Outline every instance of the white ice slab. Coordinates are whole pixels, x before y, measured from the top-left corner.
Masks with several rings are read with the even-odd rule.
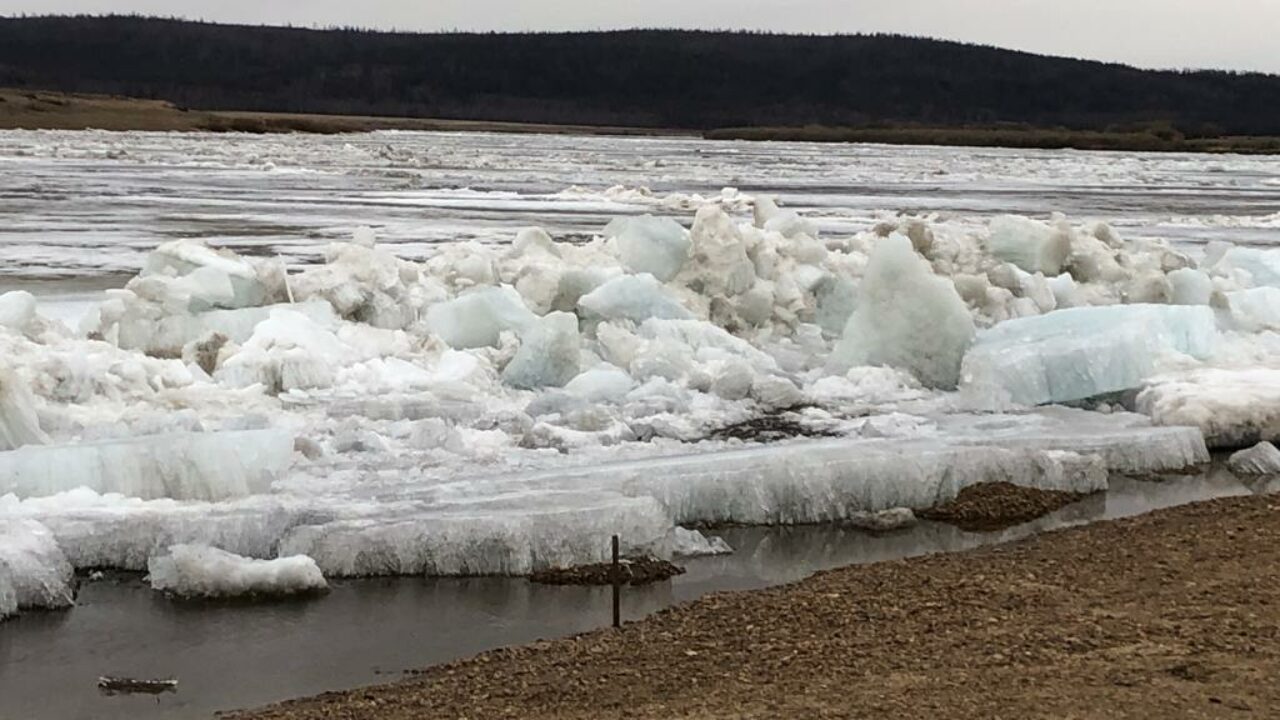
[[[677,275],[689,256],[692,245],[688,232],[674,220],[646,215],[637,217],[620,218],[612,222],[606,230],[606,235],[615,237],[623,266],[632,273],[650,273],[662,282],[668,281]]]
[[[454,349],[466,349],[497,345],[501,332],[519,332],[536,322],[536,316],[525,304],[518,292],[509,286],[483,288],[458,297],[453,300],[432,305],[427,311],[426,322],[430,329]]]
[[[120,319],[115,338],[121,348],[175,356],[190,342],[202,339],[211,333],[218,333],[235,343],[243,343],[250,339],[258,325],[268,320],[275,311],[284,310],[300,313],[322,327],[336,330],[337,318],[330,304],[321,300],[292,304],[283,304],[235,309],[218,309],[197,313],[179,313],[154,316],[130,312]]]
[[[546,387],[562,387],[580,373],[580,338],[578,330],[578,318],[571,313],[553,312],[540,319],[523,334],[519,351],[503,371],[503,381],[514,387],[532,389]]]
[[[212,503],[165,500],[143,500],[115,495],[101,495],[84,488],[53,496],[19,501],[13,496],[0,496],[0,524],[7,518],[37,518],[52,531],[68,560],[78,569],[109,568],[146,572],[149,559],[165,552],[170,546],[184,544],[215,546],[246,557],[273,558],[280,538],[291,528],[305,522],[326,522],[344,516],[321,501],[307,501],[275,495],[261,495],[236,501]]]
[[[19,333],[25,332],[36,318],[37,301],[31,293],[24,291],[13,291],[0,294],[0,328],[7,328]]]
[[[606,562],[612,535],[621,535],[626,550],[654,550],[661,555],[670,555],[668,533],[671,527],[667,512],[651,498],[627,498],[597,493],[551,494],[516,496],[392,517],[341,521],[295,528],[281,541],[280,552],[312,556],[327,575],[349,577],[416,574],[435,576],[522,575],[546,568]]]
[[[1062,272],[1063,265],[1071,251],[1071,236],[1069,232],[1032,219],[1018,216],[1000,216],[991,221],[988,246],[992,255],[1015,265],[1030,273],[1042,272],[1047,277],[1053,277]]]
[[[640,323],[650,318],[667,319],[690,319],[692,315],[673,294],[652,275],[647,274],[625,275],[610,280],[579,299],[578,304],[585,317],[604,319],[625,319]]]
[[[1268,286],[1226,293],[1225,296],[1232,326],[1236,329],[1245,332],[1280,331],[1280,286],[1272,287]]]
[[[1211,448],[1245,448],[1262,441],[1280,441],[1280,369],[1264,368],[1242,369],[1206,369],[1163,375],[1151,379],[1137,400],[1138,409],[1151,416],[1156,423],[1164,425],[1185,425],[1200,428]]]
[[[223,299],[222,307],[239,308],[261,304],[267,294],[267,290],[259,280],[256,269],[246,260],[229,253],[216,251],[197,241],[189,240],[179,240],[160,245],[148,256],[142,276],[171,274],[186,278],[204,273],[217,273],[227,286],[227,297]],[[196,282],[193,287],[201,296],[208,293],[207,282]]]
[[[1228,462],[1228,466],[1231,471],[1239,475],[1280,475],[1280,449],[1270,442],[1263,442],[1251,448],[1237,452],[1231,456]]]
[[[182,433],[90,442],[67,445],[29,446],[0,454],[0,495],[11,493],[23,498],[52,495],[82,487],[103,493],[116,493],[145,499],[220,500],[269,491],[271,484],[289,467],[293,452],[293,435],[285,429],[205,433]]]
[[[1206,307],[1149,305],[1070,308],[1042,315],[1006,321],[980,334],[965,358],[962,371],[965,395],[980,408],[1069,402],[1140,387],[1143,381],[1157,373],[1161,360],[1173,352],[1203,359],[1211,353],[1218,337],[1213,311]]]
[[[1145,415],[1121,412],[1104,414],[1062,407],[1046,407],[1028,413],[996,415],[947,415],[938,420],[939,429],[948,435],[955,435],[957,442],[974,445],[990,445],[1012,449],[1062,450],[1100,457],[1108,471],[1140,475],[1183,471],[1208,462],[1211,458],[1203,436],[1197,428],[1185,426],[1157,426]]]
[[[720,451],[562,467],[547,470],[425,476],[412,459],[368,475],[340,469],[279,484],[268,494],[215,503],[128,499],[80,490],[59,496],[22,501],[0,498],[0,518],[34,518],[48,526],[76,567],[146,568],[147,561],[175,543],[207,545],[257,559],[304,553],[314,559],[326,575],[442,574],[447,575],[521,574],[544,567],[604,561],[612,533],[621,534],[629,548],[670,554],[675,524],[715,523],[784,524],[861,520],[874,513],[902,507],[920,509],[947,501],[968,485],[1000,481],[1048,489],[1090,492],[1105,488],[1109,471],[1142,473],[1184,469],[1209,459],[1197,429],[1152,427],[1146,417],[1124,414],[1108,415],[1056,408],[1022,414],[924,417],[908,438],[806,440]]]
[[[1228,274],[1242,271],[1248,275],[1254,286],[1265,286],[1280,287],[1280,250],[1239,247],[1233,247],[1228,249],[1212,270],[1219,274]]]
[[[148,563],[149,579],[153,589],[186,598],[276,597],[318,592],[328,589],[328,584],[315,561],[305,556],[282,557],[270,560],[248,558],[213,547],[194,545],[175,545],[167,553],[152,558]]]

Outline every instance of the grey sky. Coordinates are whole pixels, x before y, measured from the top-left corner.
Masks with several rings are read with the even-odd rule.
[[[189,0],[0,0],[0,14],[89,13],[128,12],[182,16],[222,22],[310,25],[350,25],[408,30],[581,30],[630,27],[745,28],[792,32],[896,32],[962,40],[1045,53],[1124,62],[1146,67],[1215,67],[1280,73],[1280,0],[768,0],[294,0],[221,0],[216,4]]]

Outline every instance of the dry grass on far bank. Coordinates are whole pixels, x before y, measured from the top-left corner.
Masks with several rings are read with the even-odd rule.
[[[703,134],[707,139],[726,140],[818,142],[1018,148],[1023,149],[1070,149],[1102,151],[1193,152],[1255,154],[1280,154],[1280,138],[1235,136],[1188,138],[1178,133],[1161,130],[1099,131],[1022,127],[841,127],[808,126],[804,127],[749,127],[716,129]]]
[[[1231,136],[1192,138],[1159,127],[1108,132],[1010,126],[978,127],[753,127],[713,129],[702,133],[686,130],[517,123],[513,122],[230,111],[206,111],[181,108],[169,102],[111,96],[0,88],[0,130],[13,129],[182,131],[333,134],[391,130],[528,133],[633,136],[701,136],[714,140],[791,141],[1055,149],[1280,154],[1280,138]]]
[[[204,111],[181,108],[169,102],[100,95],[62,93],[0,88],[0,130],[6,129],[184,131],[233,132],[258,134],[273,133],[337,134],[389,130],[617,135],[697,135],[693,132],[656,129],[434,119],[228,111]]]

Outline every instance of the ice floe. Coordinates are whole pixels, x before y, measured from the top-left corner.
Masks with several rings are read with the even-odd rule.
[[[1280,474],[1280,449],[1270,442],[1262,442],[1254,447],[1234,453],[1229,459],[1228,466],[1231,471],[1239,475],[1275,475]]]
[[[153,589],[184,598],[233,598],[247,596],[264,597],[298,595],[326,590],[329,586],[315,561],[305,556],[283,557],[269,560],[246,558],[214,547],[186,545],[174,545],[163,554],[151,558],[148,564],[149,580]]]
[[[163,434],[55,445],[31,445],[0,454],[0,493],[10,493],[20,497],[42,497],[83,487],[102,493],[116,493],[145,499],[168,498],[180,500],[220,500],[268,492],[273,481],[283,475],[292,460],[294,437],[287,429]]]
[[[1169,356],[1184,355],[1203,360],[1212,353],[1218,336],[1213,312],[1207,307],[1156,305],[1127,305],[1066,309],[1038,316],[1009,320],[981,333],[971,351],[965,356],[963,371],[965,390],[978,404],[993,407],[1071,402],[1134,388],[1157,372]]]
[[[1212,448],[1244,448],[1259,442],[1280,440],[1280,368],[1255,367],[1243,369],[1211,368],[1161,375],[1148,379],[1146,388],[1137,397],[1138,409],[1150,415],[1158,424],[1192,426],[1200,429]]]

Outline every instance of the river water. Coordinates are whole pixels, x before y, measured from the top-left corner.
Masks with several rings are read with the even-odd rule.
[[[1272,243],[1280,223],[1280,163],[1266,157],[781,143],[710,142],[691,138],[639,138],[386,132],[345,136],[251,136],[206,134],[0,131],[0,278],[98,276],[135,272],[147,251],[168,239],[195,237],[244,253],[280,255],[298,262],[314,261],[326,242],[349,237],[355,226],[369,225],[404,258],[429,256],[440,244],[466,240],[506,243],[521,226],[541,225],[559,239],[590,235],[616,215],[645,212],[692,215],[680,209],[691,195],[718,196],[725,187],[772,195],[815,220],[826,234],[850,234],[901,212],[932,215],[941,225],[970,228],[1001,212],[1041,216],[1060,211],[1076,221],[1105,220],[1132,237],[1164,237],[1189,246],[1217,239],[1243,244]]]

